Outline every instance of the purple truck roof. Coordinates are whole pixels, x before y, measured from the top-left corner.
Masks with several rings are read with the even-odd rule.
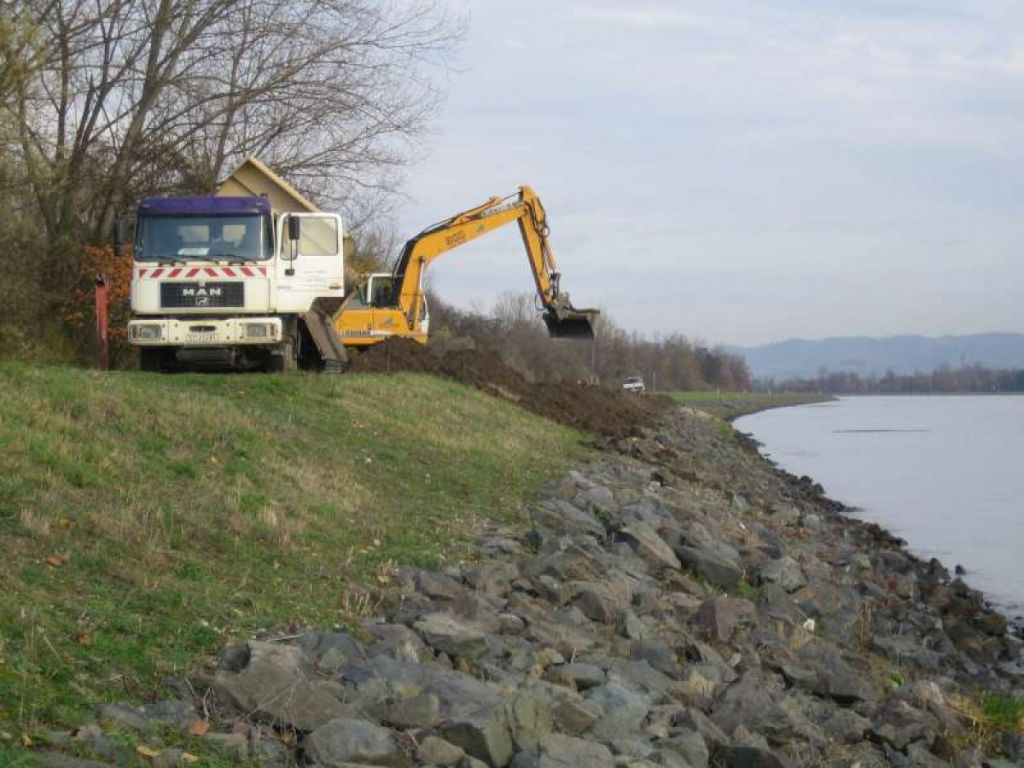
[[[270,214],[271,210],[269,199],[265,197],[249,196],[239,197],[192,196],[188,197],[146,198],[139,203],[138,214],[156,216],[239,215]]]

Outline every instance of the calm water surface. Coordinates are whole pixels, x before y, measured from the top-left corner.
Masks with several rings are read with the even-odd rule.
[[[846,397],[834,402],[766,411],[737,420],[736,427],[751,434],[765,446],[761,450],[790,473],[810,476],[824,486],[829,496],[859,509],[855,516],[876,522],[907,540],[910,549],[922,557],[938,557],[951,569],[958,563],[968,570],[966,580],[1013,616],[1024,613],[1024,395],[990,396],[880,396]]]

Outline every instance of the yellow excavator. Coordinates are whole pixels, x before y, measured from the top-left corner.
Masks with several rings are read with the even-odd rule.
[[[426,344],[429,330],[429,315],[423,288],[424,272],[434,260],[445,253],[512,222],[518,224],[535,284],[543,319],[550,335],[555,338],[589,339],[594,337],[593,322],[599,310],[573,308],[568,294],[560,289],[560,275],[550,243],[546,213],[539,198],[530,186],[521,186],[516,194],[503,198],[493,197],[484,203],[425,229],[406,243],[392,273],[371,275],[363,286],[349,295],[333,319],[334,330],[346,348],[364,348],[392,337],[407,337]]]

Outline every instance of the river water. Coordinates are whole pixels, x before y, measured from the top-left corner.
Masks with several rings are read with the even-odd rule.
[[[922,557],[937,557],[951,570],[958,563],[968,571],[964,579],[1012,617],[1024,614],[1024,395],[982,395],[978,396],[878,396],[844,397],[832,402],[764,411],[736,420],[737,429],[750,433],[763,445],[762,451],[784,469],[796,475],[808,475],[825,487],[827,495],[857,509],[856,516],[876,523],[907,540],[910,550]]]

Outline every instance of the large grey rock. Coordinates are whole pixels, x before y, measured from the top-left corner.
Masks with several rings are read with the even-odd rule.
[[[489,650],[488,637],[492,631],[499,628],[487,623],[455,616],[447,613],[432,613],[424,616],[415,622],[414,626],[428,645],[451,656],[473,660],[486,656]]]
[[[634,660],[644,660],[661,673],[675,680],[682,680],[684,676],[679,664],[676,652],[662,640],[656,638],[648,640],[642,640],[633,644],[630,650],[630,657]]]
[[[703,736],[696,731],[688,731],[671,736],[671,737],[658,742],[658,746],[663,749],[667,749],[679,754],[690,768],[708,768],[709,762],[709,749]]]
[[[537,607],[519,604],[515,611],[527,621],[525,637],[541,646],[555,648],[568,659],[580,653],[585,653],[594,647],[597,640],[598,628],[580,614],[581,621],[574,618],[572,611],[558,610],[545,610]]]
[[[243,760],[249,756],[249,740],[247,735],[243,733],[232,733],[208,732],[202,736],[202,741],[211,746],[218,752],[230,755],[236,759]]]
[[[770,560],[757,572],[762,583],[775,583],[788,592],[794,592],[807,584],[807,580],[798,562],[790,557],[786,556],[781,558]]]
[[[614,768],[615,763],[608,748],[599,743],[560,734],[550,734],[541,741],[538,768]]]
[[[728,643],[741,625],[752,622],[756,616],[756,607],[750,600],[737,598],[711,597],[702,603],[696,614],[696,624],[705,637],[713,639],[723,643]]]
[[[312,658],[317,669],[324,672],[332,672],[348,661],[360,658],[365,652],[362,646],[353,636],[346,632],[311,631],[305,634],[299,641],[298,646]]]
[[[368,646],[350,657],[355,659],[385,656],[399,661],[418,662],[429,660],[432,654],[419,635],[407,626],[400,624],[380,624],[368,622],[363,624],[362,628],[372,639]]]
[[[505,766],[512,753],[512,741],[506,714],[507,694],[495,685],[484,682],[464,673],[444,668],[437,664],[422,664],[382,657],[376,657],[361,665],[353,665],[344,671],[344,679],[356,688],[360,696],[366,696],[368,706],[373,704],[371,697],[376,690],[378,698],[389,695],[412,696],[427,694],[436,696],[439,702],[440,721],[436,729],[437,734],[465,750],[467,754],[494,766]]]
[[[639,556],[656,567],[669,567],[677,570],[682,567],[677,556],[652,527],[642,522],[636,521],[619,530],[618,537],[630,544]]]
[[[647,625],[636,614],[633,609],[627,607],[623,613],[622,620],[622,634],[626,637],[632,640],[646,640],[650,635],[650,631]]]
[[[435,694],[425,693],[419,695],[394,701],[388,706],[388,723],[397,728],[429,728],[435,726],[440,720],[440,700]]]
[[[824,742],[824,737],[819,730],[803,713],[798,705],[773,680],[753,670],[744,675],[739,681],[728,687],[718,699],[711,717],[720,728],[727,733],[733,733],[739,727],[761,734],[773,745],[778,746],[787,744],[797,737],[814,742]]]
[[[275,738],[265,737],[263,738],[254,738],[249,745],[251,764],[259,768],[291,768],[295,763],[290,749]],[[168,766],[168,768],[179,768],[185,761],[179,761]]]
[[[888,635],[874,635],[871,639],[872,649],[885,655],[901,666],[909,663],[926,670],[934,671],[938,669],[940,660],[939,654],[932,652],[924,647],[919,637],[908,635]]]
[[[605,738],[635,734],[650,708],[651,702],[649,697],[626,688],[616,682],[610,682],[587,691],[585,695],[586,700],[598,706],[603,715],[592,727],[592,732],[600,735]]]
[[[632,594],[627,583],[621,579],[610,579],[603,581],[577,582],[573,583],[576,593],[573,603],[591,620],[605,624],[612,624],[618,621],[629,604]]]
[[[724,589],[734,589],[743,576],[743,569],[738,561],[712,549],[692,546],[674,547],[674,551],[681,563],[693,569],[711,583]]]
[[[506,560],[497,560],[465,568],[465,579],[470,586],[479,591],[487,594],[499,596],[507,594],[511,589],[511,585],[520,575],[519,567],[514,563]]]
[[[464,750],[436,736],[427,736],[417,745],[416,756],[419,761],[430,765],[448,768],[458,764],[465,754]]]
[[[437,731],[448,741],[460,747],[469,755],[483,761],[492,766],[506,766],[513,753],[513,742],[509,727],[504,699],[497,689],[469,678],[461,679],[453,674],[435,679],[428,684],[431,691],[438,695],[442,703],[442,719]]]
[[[729,738],[722,729],[717,726],[708,716],[696,709],[689,707],[672,719],[674,725],[699,733],[705,742],[709,744],[721,744],[728,743]]]
[[[524,569],[527,576],[547,575],[564,582],[573,581],[596,581],[608,574],[608,556],[594,544],[585,545],[577,542],[565,549],[539,557],[528,563]]]
[[[907,749],[907,754],[910,764],[914,768],[948,768],[950,761],[941,759],[933,754],[925,745],[920,742],[916,742],[909,745]],[[1016,762],[1013,762],[1008,765],[1013,765],[1019,768],[1020,764]],[[991,768],[994,768],[990,762],[986,764]]]
[[[609,669],[608,676],[609,682],[614,682],[629,690],[643,694],[653,701],[657,701],[669,691],[673,686],[672,680],[654,668],[646,660],[619,660]]]
[[[897,750],[903,751],[911,742],[919,740],[932,741],[938,730],[938,721],[929,713],[915,708],[905,701],[899,700],[892,700],[885,703],[881,709],[875,714],[869,732],[876,741],[884,741]]]
[[[579,662],[575,662],[564,665],[560,668],[560,672],[564,674],[579,690],[585,690],[603,684],[606,678],[605,671],[597,665]]]
[[[247,664],[236,672],[223,668],[218,670],[212,683],[215,692],[237,710],[248,715],[257,715],[302,731],[312,731],[333,719],[349,716],[353,712],[317,681],[300,649],[293,646],[253,641],[248,644],[248,653],[244,655]]]
[[[680,526],[675,516],[675,510],[663,500],[654,495],[647,495],[635,501],[624,505],[621,510],[621,516],[624,521],[640,521],[655,530],[678,530]]]
[[[410,758],[401,748],[394,736],[387,730],[365,720],[350,718],[339,718],[330,721],[313,731],[305,741],[305,751],[318,765],[327,768],[344,768],[351,763],[399,768],[410,765]]]
[[[592,512],[586,511],[567,501],[558,499],[544,501],[534,510],[533,515],[535,522],[544,527],[556,531],[564,531],[572,533],[587,533],[602,538],[607,534],[605,527]]]
[[[733,746],[721,745],[716,748],[714,754],[715,765],[721,768],[785,768],[784,763],[772,752],[764,748],[752,746]]]
[[[519,692],[512,695],[506,706],[506,716],[510,733],[515,746],[518,750],[535,750],[542,739],[552,732],[553,718],[551,702],[533,692]]]
[[[866,718],[862,717],[850,709],[840,708],[823,724],[823,729],[830,737],[839,742],[852,744],[861,741],[871,722]]]
[[[560,730],[571,735],[580,735],[588,731],[601,717],[604,711],[598,704],[575,697],[558,700],[553,706],[553,717],[555,726]]]
[[[861,701],[872,701],[878,698],[879,692],[877,686],[873,681],[873,676],[853,667],[835,645],[815,637],[801,647],[797,655],[801,666],[813,669],[818,680],[813,689],[816,694],[829,697],[841,704],[848,705]],[[856,657],[849,657],[854,661],[858,661]]]
[[[430,598],[437,600],[456,600],[464,595],[466,588],[456,580],[444,574],[423,570],[417,570],[415,574],[415,581],[418,591]]]
[[[96,705],[95,712],[98,720],[114,724],[121,728],[133,730],[141,730],[154,726],[162,726],[179,729],[184,729],[200,718],[192,703],[176,700],[165,700],[137,707],[121,703],[107,703]]]
[[[761,585],[757,599],[758,605],[773,617],[784,618],[795,624],[801,624],[806,620],[807,616],[800,608],[789,593],[776,583],[766,583]]]
[[[440,733],[447,741],[460,747],[469,755],[483,761],[488,765],[500,768],[507,765],[513,754],[513,744],[505,716],[495,716],[493,712],[482,710],[477,712],[465,712],[462,717],[442,723],[439,729]]]
[[[594,485],[579,493],[576,500],[580,506],[586,509],[592,510],[600,515],[606,516],[614,512],[616,505],[613,492],[609,488],[599,485]]]

